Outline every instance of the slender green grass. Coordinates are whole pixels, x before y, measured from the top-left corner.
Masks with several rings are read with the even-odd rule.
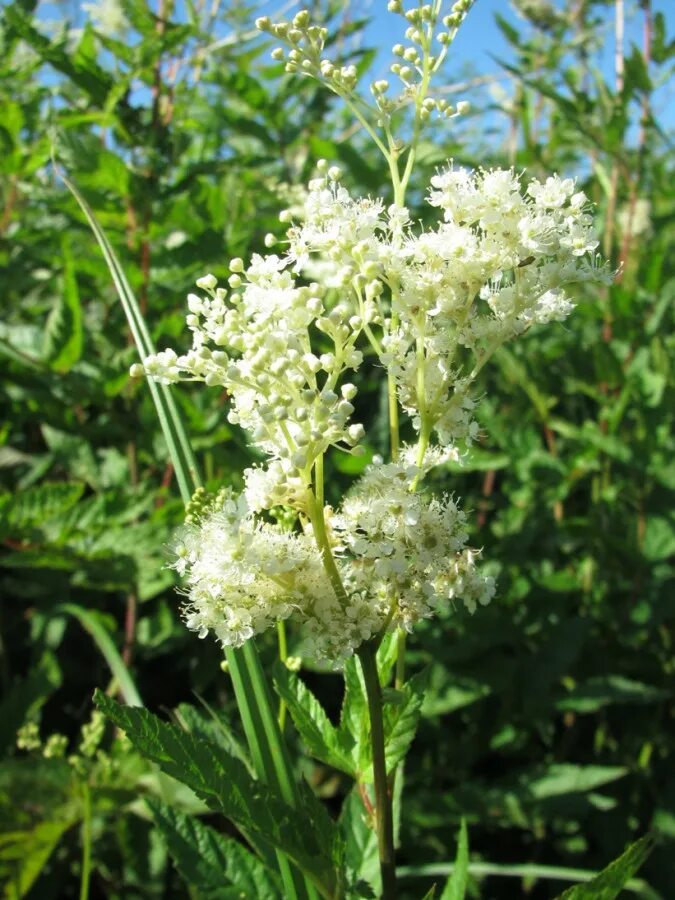
[[[269,690],[255,646],[251,640],[240,650],[228,649],[227,656],[238,706],[252,758],[259,778],[277,790],[286,803],[294,807],[299,806],[299,795],[271,699]],[[178,408],[168,386],[147,380],[175,472],[182,499],[186,504],[202,482],[197,463]],[[60,173],[64,182],[79,204],[98,242],[108,267],[141,359],[155,352],[147,325],[117,257],[108,239],[82,194],[68,177]],[[286,896],[290,900],[316,900],[318,893],[308,878],[303,878],[284,854],[276,853]]]
[[[126,703],[131,706],[144,706],[143,701],[131,674],[128,669],[108,632],[94,612],[75,604],[65,603],[56,607],[55,614],[64,613],[76,619],[91,636],[105,659],[113,675],[121,693]]]
[[[524,864],[504,865],[486,862],[470,862],[467,869],[471,875],[480,878],[489,876],[562,881],[573,883],[589,882],[600,873],[593,870],[535,864]],[[447,877],[454,871],[455,865],[451,863],[403,866],[397,868],[397,876],[401,879]],[[646,900],[658,900],[658,895],[641,879],[630,879],[623,888]]]

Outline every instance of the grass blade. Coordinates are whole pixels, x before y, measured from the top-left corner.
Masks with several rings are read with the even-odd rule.
[[[589,882],[599,874],[597,870],[535,864],[501,864],[477,861],[468,863],[468,873],[478,879],[491,876],[575,882]],[[452,874],[455,868],[453,863],[402,866],[397,868],[397,875],[400,879],[446,877]],[[643,879],[632,878],[624,885],[624,889],[646,900],[661,900],[660,895],[653,891]]]
[[[133,679],[110,635],[100,620],[96,612],[74,604],[66,603],[56,607],[55,614],[64,613],[75,618],[91,636],[105,659],[117,683],[126,703],[131,706],[143,706],[143,702]]]
[[[255,646],[250,640],[239,650],[230,649],[227,654],[238,706],[252,757],[259,777],[280,792],[290,806],[297,805],[298,792],[271,701],[271,697]],[[201,476],[179,411],[168,386],[155,383],[149,379],[148,383],[176,475],[182,499],[187,504],[197,487],[201,486]],[[71,180],[61,173],[64,182],[80,206],[101,248],[126,316],[141,359],[154,352],[154,347],[142,313],[115,253],[89,205]],[[308,878],[303,878],[286,857],[278,853],[279,865],[287,897],[291,900],[315,900],[318,894]]]

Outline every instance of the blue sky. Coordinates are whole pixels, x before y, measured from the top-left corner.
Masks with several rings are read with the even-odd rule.
[[[501,71],[496,59],[513,60],[513,53],[495,21],[495,14],[499,14],[521,31],[527,27],[514,10],[509,0],[476,0],[453,45],[445,70],[452,81],[461,81],[468,75],[480,76],[495,75]],[[388,77],[392,44],[404,41],[405,24],[401,16],[388,13],[386,0],[352,0],[348,5],[353,15],[369,17],[371,21],[363,37],[364,43],[379,50],[370,79]],[[52,25],[66,17],[74,24],[81,25],[82,17],[79,0],[64,0],[53,2],[42,0],[38,8],[38,17]],[[613,85],[614,19],[614,4],[608,1],[604,22],[598,36],[604,46],[598,63],[606,78]],[[675,78],[660,88],[654,98],[654,112],[666,129],[672,130],[675,125]],[[632,43],[642,46],[642,18],[636,0],[625,0],[625,52],[629,54]],[[260,0],[260,10],[274,18],[289,18],[305,4],[281,0]],[[668,33],[671,38],[675,25],[675,3],[671,0],[652,0],[653,13],[662,12],[666,19]],[[185,0],[176,0],[174,16],[180,20],[184,16]],[[555,7],[564,8],[564,0],[556,0]],[[152,8],[156,8],[157,0],[150,0]],[[227,8],[228,0],[223,0],[222,8]],[[459,93],[455,99],[463,99]]]
[[[445,68],[453,79],[461,80],[468,69],[481,76],[499,72],[500,68],[495,58],[513,61],[513,52],[495,21],[495,15],[499,14],[521,32],[528,26],[517,14],[508,0],[476,0],[456,38]],[[381,48],[375,70],[380,77],[386,77],[391,59],[391,46],[403,39],[404,25],[401,17],[386,12],[386,0],[364,0],[356,6],[373,19],[366,31],[366,39],[371,45]],[[602,30],[598,36],[604,46],[599,61],[600,67],[610,84],[614,83],[614,3],[608,3]],[[642,48],[642,18],[637,2],[625,1],[625,53],[629,56],[632,43]],[[655,111],[666,126],[672,128],[675,124],[675,79],[671,79],[669,84],[658,89],[655,99]],[[661,11],[665,17],[668,36],[672,39],[675,28],[675,0],[652,0],[653,15]],[[559,0],[553,4],[559,9],[566,5]]]

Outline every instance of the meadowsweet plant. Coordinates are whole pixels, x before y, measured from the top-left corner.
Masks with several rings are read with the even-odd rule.
[[[382,699],[388,673],[395,668],[398,705],[410,701],[409,715],[422,703],[405,680],[405,638],[422,618],[456,615],[461,603],[472,614],[494,597],[496,582],[481,570],[479,551],[468,544],[467,516],[456,496],[433,496],[424,486],[428,471],[450,459],[459,462],[480,431],[474,414],[480,399],[476,378],[498,349],[534,327],[564,321],[574,308],[573,287],[581,282],[606,283],[611,276],[598,259],[587,198],[572,179],[553,174],[541,182],[511,170],[467,170],[448,161],[425,188],[436,222],[424,228],[412,219],[405,202],[421,135],[469,112],[467,102],[452,105],[434,96],[432,84],[472,3],[460,0],[447,10],[441,0],[404,10],[400,0],[390,0],[389,11],[401,17],[404,42],[393,47],[392,81],[376,80],[364,91],[354,66],[333,62],[326,48],[327,32],[302,10],[288,23],[259,19],[256,26],[279,42],[271,54],[288,72],[315,78],[342,99],[379,149],[392,180],[388,198],[352,196],[338,167],[319,159],[300,213],[282,212],[280,233],[266,238],[269,254],[231,260],[225,282],[205,274],[187,300],[191,348],[153,353],[131,371],[167,385],[189,380],[228,392],[230,422],[242,427],[266,461],[244,471],[244,491],[198,492],[189,505],[185,525],[175,542],[172,565],[182,580],[185,624],[202,638],[213,637],[226,648],[240,648],[259,634],[288,620],[298,628],[303,653],[354,673],[352,657],[357,656],[362,675],[353,684],[364,684],[369,717],[368,771],[353,762],[354,735],[336,733],[326,718],[320,720],[317,755],[361,781],[362,814],[377,833],[383,897],[396,896],[391,788],[402,753],[393,752],[391,718]],[[366,367],[387,380],[390,459],[375,457],[334,509],[324,499],[324,462],[331,448],[356,456],[365,454],[368,436],[356,412],[358,372]],[[291,712],[310,747],[302,725],[307,691],[296,678]],[[323,896],[344,896],[349,888],[349,874],[315,886]],[[399,435],[399,416],[411,422],[415,441],[402,445]],[[376,655],[385,641],[388,664]]]

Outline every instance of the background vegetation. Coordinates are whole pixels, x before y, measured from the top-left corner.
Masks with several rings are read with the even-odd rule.
[[[100,4],[82,28],[48,32],[30,0],[6,4],[0,14],[0,257],[3,271],[0,457],[0,683],[0,872],[5,897],[64,898],[79,896],[82,816],[93,820],[93,898],[197,897],[184,884],[142,798],[155,795],[188,813],[205,811],[193,795],[159,778],[151,766],[91,716],[95,686],[176,715],[193,730],[216,728],[205,706],[218,710],[219,733],[237,737],[232,689],[215,642],[200,643],[182,625],[171,573],[163,568],[163,547],[184,513],[147,387],[126,375],[137,357],[105,263],[80,211],[51,163],[52,152],[80,187],[115,247],[159,345],[183,341],[183,297],[200,274],[223,273],[228,259],[259,251],[281,208],[293,205],[318,156],[340,161],[355,189],[375,193],[385,189],[379,161],[332,97],[310,82],[287,77],[250,26],[256,10],[188,3],[183,10],[138,0]],[[459,608],[450,620],[429,622],[410,640],[413,669],[429,664],[431,683],[420,729],[406,765],[399,859],[409,897],[421,897],[453,855],[460,816],[467,817],[473,862],[552,865],[599,869],[631,840],[652,828],[662,840],[641,874],[660,898],[672,897],[675,830],[673,643],[675,552],[673,401],[675,196],[672,141],[652,98],[672,73],[675,48],[663,17],[642,0],[636,9],[590,0],[553,4],[519,0],[519,26],[500,21],[511,50],[501,69],[508,79],[475,89],[475,114],[461,132],[440,127],[420,157],[428,175],[449,156],[465,165],[511,165],[539,176],[555,171],[575,175],[597,205],[602,249],[620,272],[603,296],[582,296],[571,320],[503,350],[485,376],[481,442],[462,468],[447,468],[435,477],[473,509],[474,537],[500,578],[498,599],[472,618]],[[226,423],[227,397],[210,390],[174,392],[210,486],[237,482],[251,455],[239,431]],[[354,6],[318,3],[339,49],[366,69],[372,62]],[[560,885],[521,875],[491,875],[481,885],[484,898],[552,897]],[[301,755],[303,774],[329,806],[346,791],[339,774]],[[363,384],[360,414],[386,442],[386,406],[371,385]],[[611,74],[600,63],[599,22],[612,17],[619,40]],[[303,670],[312,688],[337,715],[336,677]],[[644,33],[641,47],[621,40],[622,14],[637,16]],[[355,474],[355,459],[334,458],[334,489]],[[277,648],[262,641],[261,651],[271,667]]]

